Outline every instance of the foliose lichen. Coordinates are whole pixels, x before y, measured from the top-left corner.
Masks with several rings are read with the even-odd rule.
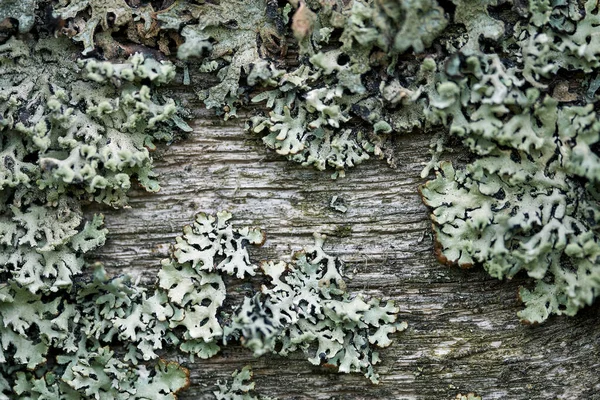
[[[37,39],[32,35],[12,36],[0,46],[0,258],[0,398],[174,398],[175,393],[188,384],[187,371],[175,363],[160,362],[150,367],[133,362],[112,348],[112,338],[123,329],[126,334],[135,329],[125,321],[136,310],[132,303],[144,296],[144,290],[128,283],[126,279],[109,280],[100,270],[90,282],[83,279],[86,253],[104,244],[106,236],[102,214],[85,219],[82,208],[85,203],[100,202],[116,207],[124,206],[134,177],[146,190],[159,190],[151,169],[150,150],[154,149],[154,141],[171,139],[176,131],[190,129],[177,115],[180,111],[173,101],[158,95],[156,88],[174,78],[174,66],[136,54],[118,63],[79,58],[76,50],[67,39],[48,38],[40,32]]]
[[[274,398],[254,394],[255,382],[252,381],[252,377],[253,373],[250,367],[246,366],[240,371],[236,370],[232,375],[232,380],[229,382],[218,382],[218,391],[213,392],[217,400],[277,400]]]
[[[35,12],[37,4],[37,0],[5,0],[0,9],[0,22],[4,21],[7,19],[13,19],[17,20],[19,32],[23,33],[28,31],[33,27],[35,20]]]
[[[254,133],[266,133],[263,140],[267,146],[295,161],[321,169],[331,167],[337,170],[332,177],[343,176],[346,169],[369,159],[371,155],[384,156],[383,144],[392,132],[409,132],[423,125],[424,118],[418,85],[421,78],[417,70],[410,73],[419,75],[416,80],[405,81],[402,75],[414,68],[414,63],[407,62],[400,56],[410,50],[420,54],[441,33],[447,23],[443,10],[435,0],[402,2],[388,1],[375,2],[323,3],[313,11],[301,1],[293,17],[292,29],[299,42],[300,66],[289,69],[279,69],[276,64],[263,60],[255,63],[248,79],[250,84],[260,84],[272,89],[252,97],[253,102],[265,102],[270,114],[254,116],[247,128]],[[330,40],[332,32],[339,32],[339,41]],[[386,75],[384,80],[377,75]]]
[[[406,328],[406,322],[396,322],[398,310],[391,301],[383,305],[376,299],[366,300],[361,296],[351,296],[347,291],[342,275],[343,265],[339,259],[325,253],[322,248],[324,237],[315,234],[315,245],[307,248],[301,253],[296,254],[292,265],[282,262],[265,262],[260,267],[270,281],[268,286],[263,284],[260,292],[251,298],[247,297],[225,330],[225,334],[240,338],[244,346],[250,348],[256,356],[268,353],[286,355],[301,348],[309,355],[308,361],[316,365],[323,364],[337,368],[341,372],[362,372],[375,383],[379,380],[373,366],[380,360],[375,347],[387,347],[391,342],[387,335]]]
[[[172,259],[163,260],[161,270],[158,275],[158,284],[160,289],[165,292],[173,311],[167,320],[170,328],[183,327],[184,331],[181,349],[193,357],[208,358],[217,353],[223,336],[223,327],[218,317],[226,297],[226,288],[222,276],[233,275],[241,279],[255,274],[258,267],[250,262],[246,248],[248,244],[262,245],[265,239],[264,234],[258,229],[243,228],[238,230],[232,228],[229,222],[232,216],[226,212],[221,212],[214,217],[198,213],[194,225],[185,227],[183,236],[177,237]]]
[[[164,260],[159,276],[159,289],[166,293],[172,313],[166,316],[170,328],[184,327],[181,350],[202,358],[212,357],[219,349],[219,342],[225,344],[237,339],[257,356],[268,353],[287,354],[297,350],[308,352],[310,362],[317,365],[326,364],[337,367],[340,372],[362,372],[373,381],[377,383],[377,375],[372,367],[380,360],[372,347],[387,347],[391,342],[387,335],[406,328],[406,322],[396,322],[398,310],[391,301],[382,306],[377,298],[367,301],[361,296],[352,296],[347,292],[342,273],[343,263],[338,258],[327,255],[322,248],[324,237],[316,234],[316,244],[297,254],[291,266],[281,261],[264,262],[260,268],[272,287],[262,286],[261,291],[254,296],[244,298],[238,309],[230,316],[223,317],[222,307],[226,297],[226,288],[223,275],[235,275],[238,279],[257,274],[258,267],[250,262],[246,247],[247,243],[261,245],[264,241],[264,234],[256,229],[233,229],[229,224],[230,214],[222,211],[216,218],[199,214],[194,225],[185,228],[183,236],[177,238],[172,258]],[[311,354],[311,343],[318,345],[316,352]]]
[[[188,50],[218,68],[221,82],[207,91],[206,106],[219,108],[229,102],[233,108],[241,92],[235,88],[260,55],[272,50],[282,26],[277,9],[266,3],[256,4],[250,19],[238,3],[200,7],[179,1],[155,14],[151,5],[134,7],[125,2],[67,1],[39,3],[45,18],[51,18],[57,32],[85,45],[81,53],[96,57],[84,59],[68,39],[51,37],[41,26],[25,36],[10,35],[0,47],[0,128],[2,132],[0,176],[0,246],[0,323],[1,397],[42,398],[172,398],[189,384],[188,371],[179,365],[156,360],[166,347],[176,346],[193,357],[211,358],[222,345],[237,339],[252,341],[248,334],[242,339],[238,332],[254,329],[253,325],[236,322],[222,310],[227,293],[223,276],[232,274],[239,278],[255,275],[259,270],[250,260],[245,246],[264,242],[264,235],[257,229],[233,229],[229,223],[231,214],[219,213],[216,218],[201,213],[176,241],[171,258],[164,260],[154,288],[143,287],[126,276],[110,278],[99,264],[90,276],[85,271],[85,254],[104,244],[107,232],[101,214],[86,222],[81,207],[90,201],[117,207],[127,206],[127,192],[135,179],[147,191],[159,190],[150,166],[155,141],[173,141],[175,131],[190,131],[174,101],[163,96],[159,87],[175,78],[175,65],[153,58],[161,55],[151,51],[133,54],[121,35],[126,28],[130,40],[157,45],[164,56],[170,50],[162,39],[179,27],[176,21],[188,11],[200,23],[183,29],[183,38],[205,35],[208,53],[197,52],[189,41],[178,48],[182,59]],[[378,356],[364,344],[388,345],[387,335],[398,328],[386,326],[395,321],[397,308],[354,298],[336,290],[338,299],[328,298],[327,315],[302,311],[303,319],[331,319],[327,327],[345,333],[340,342],[333,338],[326,351],[343,372],[363,370],[375,381],[372,367]],[[379,308],[387,313],[383,319],[362,317]],[[121,60],[105,61],[98,59],[98,51]],[[223,19],[236,15],[237,31]],[[346,307],[355,318],[352,322],[345,322]],[[262,36],[254,39],[255,26],[262,26]],[[347,331],[356,324],[362,331]],[[319,245],[310,252],[322,253]],[[314,301],[324,300],[313,292]],[[33,28],[26,24],[21,31]]]
[[[129,6],[125,0],[59,0],[57,7],[54,8],[54,13],[61,18],[70,22],[74,26],[69,28],[76,32],[72,39],[82,42],[84,46],[83,55],[91,52],[94,48],[94,37],[99,25],[102,31],[115,31],[132,20],[133,16],[133,9]]]
[[[599,168],[598,144],[600,140],[594,107],[599,80],[589,79],[589,88],[580,89],[560,73],[597,73],[597,43],[593,32],[598,12],[596,1],[515,3],[510,10],[508,1],[478,1],[456,0],[451,19],[435,1],[401,2],[297,3],[290,28],[298,43],[299,65],[292,68],[265,58],[255,62],[246,82],[271,88],[254,96],[252,102],[264,102],[270,114],[252,117],[247,129],[265,134],[263,141],[271,148],[293,160],[322,169],[334,167],[334,178],[373,155],[386,155],[386,138],[415,129],[457,137],[477,158],[460,170],[437,162],[438,153],[424,171],[425,176],[433,166],[440,175],[421,190],[425,203],[434,209],[433,218],[440,261],[467,266],[481,263],[495,278],[510,278],[522,270],[538,281],[533,291],[524,288],[519,293],[527,308],[518,315],[526,322],[541,322],[552,314],[574,315],[578,309],[593,302],[600,287],[598,276]],[[450,20],[457,24],[446,37],[440,36]],[[419,62],[401,56],[409,51],[416,55],[423,52]],[[494,7],[508,16],[504,21],[489,11]],[[432,146],[440,152],[440,139]],[[428,49],[437,38],[439,47]]]
[[[173,100],[161,100],[151,89],[170,80],[175,76],[174,66],[137,54],[123,63],[100,62],[94,59],[76,59],[76,53],[64,39],[43,39],[29,43],[13,37],[0,47],[0,101],[2,140],[0,174],[0,189],[21,191],[38,189],[44,191],[46,201],[55,202],[61,194],[69,190],[77,197],[122,207],[126,202],[126,193],[131,185],[131,176],[136,176],[139,183],[149,191],[158,191],[158,184],[152,177],[150,151],[155,148],[154,141],[172,139],[177,126],[190,129],[177,115],[177,107]]]
[[[184,228],[184,234],[177,239],[170,258],[163,260],[155,288],[145,288],[125,275],[110,279],[101,265],[97,265],[92,278],[52,289],[52,301],[48,302],[42,293],[32,292],[32,286],[21,287],[16,279],[0,287],[0,356],[1,366],[0,392],[5,396],[16,395],[37,398],[52,396],[59,398],[138,398],[169,399],[189,384],[188,371],[177,364],[160,361],[151,372],[147,370],[147,363],[158,358],[164,349],[177,346],[192,359],[212,357],[226,344],[239,339],[257,355],[275,351],[272,345],[275,341],[287,342],[280,354],[286,354],[297,349],[307,350],[310,343],[318,341],[320,350],[308,360],[317,365],[324,361],[339,367],[340,372],[362,371],[376,383],[377,376],[373,369],[379,355],[370,346],[384,347],[390,344],[389,334],[405,328],[406,323],[396,323],[398,309],[389,302],[383,307],[378,300],[365,301],[361,296],[351,297],[346,292],[341,273],[341,261],[322,252],[322,237],[318,236],[316,245],[307,249],[285,279],[297,293],[277,293],[278,299],[286,295],[291,296],[285,305],[275,303],[276,298],[262,298],[268,292],[263,287],[263,294],[245,298],[239,309],[228,315],[223,306],[228,292],[223,277],[230,274],[240,278],[256,274],[259,268],[251,262],[246,248],[248,244],[262,245],[265,234],[254,228],[234,229],[230,224],[231,214],[222,211],[214,217],[199,213],[194,224]],[[73,236],[69,243],[80,250],[97,245],[95,235],[104,239],[105,229],[93,235],[101,223],[100,218],[85,226],[82,234]],[[287,314],[293,319],[285,326],[248,315],[247,307],[250,303],[261,309]],[[282,275],[274,269],[268,269],[268,265],[286,266],[282,262],[263,264],[262,271],[270,281]],[[234,387],[218,398],[224,398],[250,386],[241,387],[246,372],[234,380]],[[58,354],[55,361],[49,361],[50,352]],[[265,337],[264,331],[270,329],[269,336]]]
[[[82,201],[94,201],[116,206],[124,206],[133,175],[146,190],[158,191],[158,183],[153,179],[149,149],[154,148],[153,141],[172,138],[176,120],[180,126],[188,126],[176,119],[177,107],[172,100],[163,101],[153,96],[150,87],[172,79],[174,72],[172,66],[136,55],[122,64],[72,59],[61,53],[71,46],[58,38],[27,42],[13,37],[0,47],[0,160],[0,185],[1,195],[0,218],[1,274],[33,294],[53,292],[73,285],[72,277],[82,273],[83,254],[103,244],[106,231],[101,229],[102,217],[97,215],[92,221],[84,221],[80,207]]]
[[[525,323],[542,322],[552,314],[574,315],[579,309],[593,302],[600,287],[600,239],[599,235],[600,209],[598,190],[600,180],[597,144],[600,140],[600,130],[593,101],[579,102],[585,97],[568,92],[569,82],[559,82],[550,94],[549,83],[542,81],[565,69],[587,71],[595,61],[582,43],[576,55],[561,47],[556,49],[557,64],[543,62],[548,68],[542,73],[531,74],[531,59],[538,59],[528,50],[531,43],[548,33],[532,33],[537,39],[527,36],[515,28],[514,37],[503,39],[515,47],[512,60],[498,54],[485,54],[480,50],[450,55],[444,63],[437,63],[435,84],[428,87],[429,108],[425,112],[430,123],[441,123],[477,157],[462,168],[455,169],[450,163],[441,163],[436,178],[420,188],[425,203],[432,208],[438,258],[443,262],[468,267],[479,263],[493,276],[500,279],[512,277],[523,270],[537,282],[533,290],[522,288],[519,295],[527,307],[518,314]],[[546,7],[544,24],[540,23],[539,2],[531,2],[529,32],[536,32],[538,25],[549,31],[555,28],[550,15],[561,15],[565,10],[562,6]],[[586,13],[577,17],[570,29],[576,32],[589,29],[585,21],[595,18],[590,2],[586,2]],[[564,43],[571,43],[563,33],[556,33]],[[565,53],[571,61],[562,63]]]
[[[220,111],[224,110],[227,116],[234,115],[238,97],[243,93],[240,83],[243,73],[248,74],[252,65],[261,59],[261,55],[267,56],[271,51],[276,51],[284,40],[274,18],[268,11],[270,6],[268,0],[258,0],[250,2],[233,0],[216,4],[207,3],[201,10],[198,24],[185,26],[181,33],[186,40],[178,49],[178,58],[185,60],[195,57],[201,59],[200,71],[205,72],[213,72],[220,82],[199,94],[208,108],[215,108]]]
[[[312,364],[333,366],[344,372],[360,371],[376,382],[377,347],[389,345],[388,334],[403,328],[394,305],[347,294],[339,260],[322,252],[322,238],[288,263],[273,260],[258,267],[251,262],[245,247],[265,240],[259,229],[232,229],[229,214],[202,215],[178,238],[171,257],[163,262],[155,287],[143,287],[125,276],[112,278],[98,265],[91,276],[85,274],[85,255],[106,241],[101,214],[86,220],[81,208],[90,201],[121,208],[127,204],[127,192],[135,181],[151,192],[159,189],[151,169],[151,153],[157,141],[171,141],[175,132],[191,130],[181,118],[181,108],[159,90],[183,67],[183,83],[196,91],[206,106],[227,118],[236,116],[238,108],[252,102],[267,110],[250,118],[246,129],[262,136],[266,146],[289,159],[343,176],[346,170],[376,155],[395,164],[391,142],[405,132],[437,133],[432,142],[434,157],[424,171],[437,170],[436,177],[421,188],[422,198],[432,211],[438,258],[446,264],[480,265],[499,280],[524,273],[536,281],[534,287],[519,290],[526,307],[519,315],[524,322],[542,322],[553,314],[572,315],[595,300],[600,289],[600,125],[597,121],[600,57],[598,1],[592,0],[452,0],[452,4],[433,0],[291,0],[285,5],[270,0],[205,2],[179,0],[164,3],[117,0],[8,0],[0,8],[0,398],[172,398],[189,383],[186,369],[157,359],[165,347],[177,346],[192,357],[210,358],[226,343],[238,340],[256,355],[304,350]],[[227,293],[224,276],[242,278],[262,273],[269,279],[255,295],[247,298],[229,315],[222,309]],[[219,385],[223,398],[253,398],[248,370],[241,371],[231,387]],[[444,143],[457,139],[470,155],[463,166],[438,161]]]

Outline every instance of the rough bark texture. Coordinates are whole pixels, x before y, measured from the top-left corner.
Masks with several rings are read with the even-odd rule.
[[[191,363],[185,356],[174,352],[164,356],[182,363],[191,370],[191,386],[180,399],[210,399],[217,379],[227,379],[234,369],[252,364],[258,392],[284,399],[450,399],[460,392],[475,391],[486,399],[600,399],[600,325],[598,321],[599,305],[582,310],[576,318],[554,317],[541,326],[521,326],[516,315],[520,305],[516,295],[518,287],[529,283],[523,276],[501,283],[477,268],[463,271],[442,266],[435,260],[427,211],[417,194],[422,164],[428,160],[429,136],[415,135],[396,138],[397,169],[392,169],[382,160],[370,160],[336,181],[330,179],[331,172],[320,172],[291,163],[264,148],[259,138],[245,133],[239,121],[225,123],[213,118],[199,116],[195,122],[195,131],[186,139],[162,149],[155,162],[162,189],[157,195],[134,190],[128,210],[102,209],[111,235],[106,245],[95,256],[104,262],[111,273],[134,273],[149,283],[153,282],[161,259],[167,255],[168,246],[198,211],[210,213],[225,209],[233,213],[235,226],[250,225],[266,230],[267,240],[263,248],[251,249],[254,260],[289,258],[293,252],[312,242],[313,231],[328,234],[326,249],[345,260],[351,289],[370,295],[394,299],[401,309],[401,318],[409,323],[409,330],[395,336],[394,344],[381,352],[382,362],[378,367],[382,383],[374,386],[360,374],[348,375],[310,365],[300,353],[288,358],[269,356],[256,359],[243,347],[229,346],[213,359]],[[348,209],[345,214],[334,210],[329,206],[333,195],[343,199]],[[232,282],[235,291],[245,294],[258,282]]]

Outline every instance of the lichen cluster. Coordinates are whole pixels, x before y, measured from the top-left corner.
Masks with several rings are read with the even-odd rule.
[[[253,373],[250,367],[246,366],[241,370],[237,370],[232,373],[232,380],[229,382],[218,382],[218,390],[213,392],[217,400],[277,400],[273,398],[254,394],[255,384],[252,380]]]
[[[455,168],[449,163],[441,163],[436,178],[420,189],[425,202],[432,210],[438,258],[443,262],[467,267],[480,263],[494,278],[511,278],[522,271],[537,281],[533,290],[522,288],[519,295],[527,307],[518,314],[523,321],[531,323],[543,322],[552,314],[574,315],[579,309],[593,302],[600,288],[600,174],[600,161],[597,144],[600,140],[600,127],[595,110],[595,89],[569,91],[574,82],[562,79],[560,74],[596,71],[598,47],[594,42],[590,24],[597,18],[596,2],[588,1],[582,6],[570,3],[569,7],[531,2],[531,9],[520,9],[523,19],[514,25],[512,35],[503,34],[504,53],[483,52],[487,48],[462,50],[446,59],[445,64],[437,63],[435,85],[428,89],[429,106],[427,114],[430,121],[441,123],[477,157],[463,167]]]
[[[335,168],[334,178],[373,155],[383,156],[385,149],[383,145],[392,133],[410,132],[423,124],[424,117],[418,85],[422,77],[417,63],[404,61],[402,53],[422,53],[444,29],[448,22],[442,8],[433,0],[399,2],[393,1],[369,2],[356,1],[345,5],[324,2],[315,12],[302,2],[293,16],[292,30],[299,42],[299,54],[301,62],[298,67],[281,69],[265,60],[256,63],[248,78],[270,89],[253,97],[252,102],[265,101],[269,114],[254,116],[247,127],[253,132],[266,133],[263,140],[266,145],[293,160],[322,170],[328,167]],[[416,77],[410,80],[404,79],[407,73]]]
[[[599,11],[597,1],[481,1],[453,0],[454,7],[443,8],[435,1],[356,1],[291,2],[282,12],[283,23],[287,23],[297,44],[298,64],[291,64],[269,52],[254,51],[252,61],[246,60],[245,84],[262,89],[250,101],[264,104],[269,113],[253,116],[247,124],[249,131],[263,135],[264,144],[290,159],[319,169],[334,168],[333,178],[373,155],[385,156],[394,164],[388,139],[415,130],[442,135],[441,143],[455,137],[473,154],[473,160],[456,169],[447,163],[438,163],[440,145],[423,173],[425,177],[432,167],[438,171],[438,177],[422,188],[423,202],[432,208],[438,258],[444,263],[464,266],[481,265],[495,278],[511,278],[523,270],[537,282],[533,289],[521,288],[520,295],[527,308],[518,314],[524,322],[542,322],[552,314],[574,315],[580,308],[593,302],[600,288],[599,185],[600,181],[599,130],[595,108],[598,78],[584,78],[583,73],[598,73],[600,48],[595,32]],[[234,66],[233,61],[208,47],[201,51],[197,40],[179,47],[202,53],[203,63],[213,63],[221,76]],[[219,104],[230,111],[245,99],[237,72],[228,99]],[[268,20],[260,26],[273,33],[279,19]]]
[[[437,256],[445,264],[482,265],[492,276],[503,280],[525,272],[536,284],[519,292],[526,307],[519,315],[524,322],[540,323],[553,314],[572,315],[596,299],[600,286],[600,124],[597,113],[600,61],[600,6],[596,0],[288,0],[167,1],[162,3],[133,0],[6,0],[0,6],[0,398],[171,398],[188,383],[187,371],[179,365],[156,360],[164,348],[175,346],[192,357],[210,358],[229,342],[239,341],[256,355],[303,350],[311,363],[334,366],[343,372],[359,371],[376,382],[377,348],[389,345],[388,334],[403,328],[394,305],[347,294],[339,259],[322,252],[322,239],[289,262],[275,261],[256,266],[250,260],[245,246],[265,241],[259,229],[232,229],[227,212],[213,217],[202,214],[178,238],[171,257],[163,262],[155,287],[143,287],[125,277],[109,277],[100,266],[86,272],[85,255],[106,241],[101,214],[86,221],[81,208],[93,202],[113,207],[126,207],[128,189],[137,184],[151,192],[159,188],[151,168],[154,146],[192,129],[182,120],[183,110],[162,88],[182,72],[181,82],[200,97],[206,107],[229,119],[243,106],[261,105],[247,122],[248,132],[260,135],[266,146],[293,161],[322,170],[332,169],[334,178],[371,157],[384,157],[394,166],[392,141],[412,131],[435,135],[432,160],[423,171],[424,178],[434,168],[437,176],[419,189],[426,205],[431,208]],[[227,292],[225,276],[241,279],[262,274],[268,282],[227,315],[223,308]],[[438,161],[444,143],[453,142],[470,156],[461,166]],[[247,369],[235,376],[231,395],[250,399]]]
[[[530,2],[455,0],[452,8],[443,9],[436,1],[379,1],[296,3],[289,29],[298,43],[298,66],[265,55],[254,61],[245,83],[267,89],[252,97],[252,102],[263,102],[269,112],[251,117],[248,130],[261,134],[266,145],[292,160],[321,169],[334,167],[334,178],[373,155],[389,155],[388,138],[414,130],[458,138],[475,157],[457,170],[448,163],[437,163],[438,153],[424,171],[424,177],[433,166],[439,176],[422,188],[423,201],[432,208],[438,258],[443,262],[463,266],[482,265],[494,278],[511,278],[523,270],[536,281],[534,289],[521,288],[520,296],[527,308],[518,314],[524,322],[542,322],[552,314],[573,315],[582,307],[593,302],[600,287],[599,187],[600,171],[598,148],[600,133],[594,106],[599,85],[597,78],[584,79],[582,73],[597,73],[600,47],[594,32],[599,9],[596,1]]]
[[[187,371],[176,364],[161,361],[150,366],[138,364],[132,354],[120,355],[111,346],[116,333],[125,328],[124,321],[134,310],[132,303],[142,300],[143,292],[130,287],[127,278],[109,279],[100,270],[91,281],[82,281],[86,253],[104,244],[106,235],[101,214],[89,220],[84,219],[82,207],[85,203],[98,202],[116,207],[125,205],[133,177],[146,190],[158,191],[158,184],[153,178],[150,153],[154,141],[171,139],[178,126],[189,129],[177,115],[178,109],[174,102],[158,95],[156,88],[174,77],[174,66],[138,55],[118,63],[78,58],[78,52],[66,39],[44,38],[34,39],[26,35],[21,38],[12,37],[0,46],[0,276],[0,398],[170,398],[188,383]]]
[[[398,309],[390,302],[381,307],[379,300],[364,301],[362,297],[347,293],[341,271],[343,265],[338,258],[327,255],[322,249],[323,237],[318,236],[315,244],[298,255],[295,268],[280,262],[266,262],[261,269],[267,278],[274,281],[287,269],[289,275],[278,286],[289,288],[289,292],[277,294],[278,304],[274,297],[263,298],[261,294],[246,298],[229,316],[222,308],[228,292],[223,277],[231,275],[241,278],[256,274],[258,269],[250,260],[246,248],[248,244],[262,245],[265,236],[259,229],[234,229],[230,224],[231,214],[223,212],[214,217],[199,213],[193,225],[184,228],[184,234],[176,239],[171,258],[163,260],[155,288],[143,287],[124,276],[109,279],[101,265],[97,265],[92,277],[53,292],[51,302],[44,293],[32,293],[32,288],[14,281],[0,288],[0,303],[2,358],[0,394],[34,398],[130,398],[167,399],[189,384],[187,369],[176,364],[159,361],[150,372],[147,367],[149,360],[156,360],[164,349],[176,346],[192,357],[209,358],[215,355],[221,346],[238,339],[258,356],[268,352],[283,354],[299,349],[306,351],[310,362],[319,365],[324,362],[339,367],[340,372],[362,372],[376,383],[378,377],[372,366],[378,362],[378,356],[371,346],[384,347],[390,344],[389,334],[406,327],[406,323],[396,323]],[[82,234],[71,239],[74,244],[89,239],[102,222],[96,219]],[[310,354],[309,345],[315,341],[319,346],[316,355]],[[275,341],[285,343],[281,350],[275,350]],[[55,361],[50,359],[50,353],[57,353]]]
[[[583,74],[598,73],[600,47],[595,30],[599,22],[597,1],[535,1],[525,2],[453,0],[454,7],[445,10],[435,1],[356,1],[350,2],[297,2],[283,10],[284,23],[291,16],[290,30],[298,44],[299,65],[292,65],[267,52],[254,52],[252,61],[246,60],[246,84],[263,88],[251,101],[265,105],[269,113],[252,116],[247,129],[263,135],[264,144],[294,161],[321,169],[334,168],[333,178],[373,155],[386,156],[394,164],[387,142],[393,136],[414,130],[456,137],[476,157],[465,166],[457,169],[446,163],[437,163],[438,153],[424,171],[424,177],[432,167],[439,171],[437,178],[422,188],[423,201],[432,208],[438,258],[445,263],[463,266],[482,265],[495,278],[511,278],[523,270],[536,281],[534,289],[521,288],[520,296],[527,308],[518,314],[524,322],[542,322],[552,314],[574,315],[580,308],[593,303],[600,287],[600,205],[600,159],[598,153],[600,134],[595,108],[598,78],[584,79]],[[229,99],[219,104],[231,111],[243,99],[237,73]],[[208,48],[203,63],[227,60]],[[201,52],[197,40],[180,47]],[[268,27],[273,33],[277,20]]]
[[[119,208],[127,205],[127,192],[134,183],[152,192],[160,189],[151,169],[151,152],[156,141],[171,141],[177,133],[191,130],[181,117],[183,110],[159,88],[175,78],[175,65],[153,57],[168,54],[168,37],[180,42],[178,53],[184,60],[186,51],[199,56],[197,48],[187,49],[181,38],[202,37],[214,59],[206,71],[217,67],[220,83],[206,90],[206,107],[234,106],[238,84],[264,46],[253,39],[254,26],[264,24],[265,36],[273,27],[263,13],[266,3],[257,3],[249,20],[241,2],[233,15],[231,9],[209,4],[202,8],[203,23],[183,28],[178,37],[180,13],[200,11],[196,5],[177,3],[157,14],[148,6],[132,7],[123,1],[60,1],[53,10],[56,25],[55,38],[39,26],[31,34],[9,35],[0,48],[0,156],[0,187],[3,203],[0,209],[0,372],[0,397],[5,398],[172,398],[189,384],[188,371],[180,365],[156,360],[167,348],[175,346],[192,357],[208,358],[218,353],[220,346],[239,339],[245,344],[257,342],[247,334],[265,328],[264,321],[238,319],[244,308],[227,317],[223,307],[227,292],[223,277],[230,274],[240,279],[255,275],[258,269],[248,258],[247,244],[262,244],[265,236],[257,229],[232,229],[227,212],[213,217],[200,214],[173,246],[172,258],[164,260],[154,288],[143,287],[126,276],[109,278],[100,264],[86,272],[85,254],[103,244],[107,234],[101,214],[86,222],[81,208],[92,201]],[[327,360],[343,372],[360,371],[376,381],[377,354],[369,345],[382,347],[391,343],[386,335],[404,326],[395,324],[397,310],[390,302],[384,309],[373,299],[369,304],[339,288],[328,289],[330,268],[322,260],[335,264],[336,285],[341,285],[341,261],[322,252],[321,241],[304,255],[301,270],[306,281],[296,288],[295,296],[333,303],[325,308],[294,310],[302,305],[287,302],[287,311],[312,322],[314,335],[299,341],[297,333],[278,331],[277,340],[295,340],[295,348],[307,351],[311,342],[328,338]],[[143,45],[159,46],[158,52],[131,52],[132,45],[119,43],[111,36],[126,28],[128,39]],[[33,28],[26,14],[16,20],[21,33]],[[236,29],[224,25],[225,14],[238,16]],[[1,9],[9,18],[22,15],[17,6]],[[97,48],[116,60],[104,61],[97,55]],[[67,37],[84,44],[83,51],[72,44]],[[254,305],[272,307],[254,297]],[[319,365],[320,359],[309,354],[310,361]],[[318,292],[311,286],[310,282],[320,285]]]
[[[326,364],[337,367],[340,372],[361,372],[377,383],[377,375],[372,367],[379,361],[375,347],[386,347],[392,343],[387,335],[406,328],[406,323],[396,322],[398,310],[391,301],[382,306],[377,298],[365,302],[361,295],[348,293],[343,278],[343,264],[339,258],[328,255],[322,248],[324,237],[315,234],[315,244],[296,254],[293,264],[277,261],[262,262],[260,269],[250,261],[246,248],[247,244],[261,245],[266,237],[259,229],[233,229],[229,223],[232,215],[222,211],[215,217],[198,214],[194,224],[184,228],[184,235],[177,238],[172,257],[163,261],[158,277],[158,288],[152,298],[163,300],[161,304],[154,304],[154,308],[170,311],[161,312],[162,333],[175,328],[184,328],[180,340],[171,340],[172,344],[181,342],[180,349],[194,357],[209,358],[219,351],[220,346],[238,340],[257,356],[272,353],[286,355],[297,350],[305,351],[310,362],[316,365]],[[250,297],[245,297],[229,316],[222,308],[228,292],[223,277],[230,275],[240,279],[260,273],[273,288],[263,285],[261,291]],[[135,344],[136,337],[123,338]],[[139,316],[132,316],[132,320],[139,320]],[[316,351],[310,344],[317,344]]]
[[[269,280],[269,286],[263,285],[260,292],[251,298],[246,297],[240,308],[232,317],[232,321],[224,334],[242,338],[242,344],[252,350],[256,356],[271,352],[285,356],[299,349],[310,353],[309,362],[316,365],[326,364],[335,367],[341,372],[362,372],[374,383],[378,383],[378,376],[372,367],[380,360],[374,347],[388,347],[391,343],[389,334],[406,329],[406,322],[396,322],[398,310],[391,301],[382,306],[377,298],[366,302],[363,297],[349,294],[342,276],[342,265],[339,259],[328,255],[322,250],[323,236],[315,235],[315,245],[307,248],[301,253],[296,254],[292,265],[282,262],[266,262],[261,265],[262,271]]]

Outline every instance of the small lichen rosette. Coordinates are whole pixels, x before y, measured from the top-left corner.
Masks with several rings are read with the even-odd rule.
[[[225,340],[229,336],[236,337],[257,356],[269,353],[285,355],[300,349],[309,355],[308,361],[313,364],[335,366],[341,373],[361,372],[373,382],[378,382],[378,376],[374,369],[379,359],[376,347],[386,347],[392,343],[388,335],[406,328],[406,322],[397,322],[398,309],[390,300],[384,305],[377,299],[366,300],[360,295],[353,296],[348,293],[342,275],[343,264],[338,258],[326,254],[322,248],[324,237],[315,234],[315,245],[296,255],[292,264],[281,262],[266,262],[261,265],[262,271],[269,280],[269,285],[262,285],[261,292],[252,297],[247,297],[237,312],[233,315],[231,324],[225,328]]]
[[[217,400],[276,400],[275,398],[254,394],[255,382],[252,381],[253,373],[249,366],[245,366],[242,370],[237,370],[232,373],[232,378],[230,381],[222,382],[221,381],[217,382],[218,390],[213,392]]]
[[[234,275],[241,279],[256,274],[257,266],[251,263],[246,248],[248,244],[261,245],[265,239],[263,232],[253,228],[234,229],[230,224],[231,214],[224,212],[218,212],[216,218],[202,213],[197,215],[194,224],[184,228],[184,234],[176,239],[172,258],[163,260],[158,286],[166,295],[173,310],[168,320],[170,330],[181,326],[183,333],[181,349],[193,357],[208,358],[217,353],[219,349],[218,343],[222,337],[223,331],[219,315],[227,294],[223,275]]]

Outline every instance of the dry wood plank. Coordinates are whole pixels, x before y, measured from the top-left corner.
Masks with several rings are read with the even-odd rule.
[[[155,163],[162,190],[156,194],[133,191],[129,210],[93,209],[88,212],[103,211],[110,234],[107,244],[94,255],[104,263],[111,274],[128,273],[140,276],[144,282],[153,283],[159,267],[159,260],[167,256],[168,246],[198,211],[212,213],[225,209],[233,213],[235,226],[252,225],[267,231],[267,240],[264,247],[250,250],[254,260],[290,258],[291,254],[311,242],[313,231],[327,234],[326,250],[341,257],[346,263],[350,290],[396,300],[401,310],[401,318],[409,323],[409,330],[395,336],[394,344],[381,352],[381,384],[373,385],[359,374],[344,375],[310,365],[300,353],[288,358],[270,356],[254,359],[248,351],[238,346],[227,347],[213,359],[190,363],[186,357],[173,351],[164,356],[184,363],[191,371],[192,386],[181,395],[181,399],[210,399],[217,379],[225,379],[235,370],[252,363],[258,392],[285,399],[450,399],[460,392],[476,391],[486,399],[600,399],[600,328],[597,305],[583,310],[574,318],[554,317],[541,326],[521,326],[516,316],[520,306],[516,296],[518,286],[529,283],[523,276],[504,283],[493,279],[480,269],[465,271],[440,266],[433,256],[430,223],[416,190],[423,162],[428,161],[429,137],[415,134],[396,138],[397,169],[392,169],[382,160],[370,160],[335,181],[329,178],[331,172],[320,172],[291,163],[264,148],[259,138],[245,133],[239,121],[225,123],[200,115],[189,138],[161,149]],[[349,211],[340,214],[329,206],[332,195],[343,199]],[[251,283],[233,281],[234,290],[242,294],[249,291]]]

